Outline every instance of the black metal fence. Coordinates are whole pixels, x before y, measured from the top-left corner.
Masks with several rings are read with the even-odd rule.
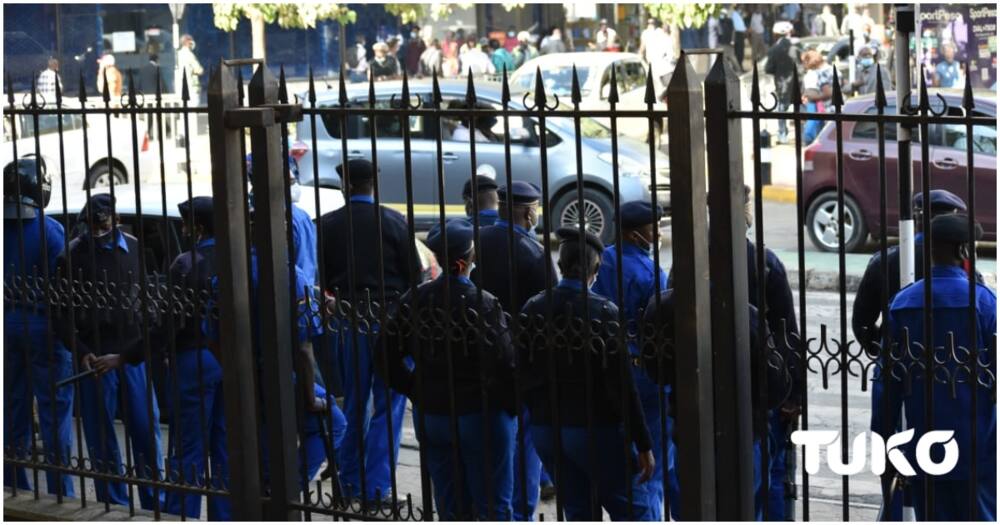
[[[974,115],[975,97],[967,86],[960,105],[935,106],[923,84],[917,101],[891,113],[881,84],[873,113],[847,113],[835,71],[830,112],[806,113],[797,76],[791,86],[791,113],[764,106],[754,81],[751,110],[742,110],[737,78],[719,59],[703,79],[690,64],[691,51],[682,55],[665,95],[670,110],[659,110],[650,75],[643,110],[621,109],[613,74],[607,110],[581,110],[581,88],[575,75],[568,102],[547,91],[539,71],[534,92],[512,93],[504,76],[489,96],[470,78],[459,104],[450,104],[437,77],[418,89],[405,78],[389,96],[375,83],[353,99],[343,83],[330,99],[311,86],[300,104],[259,60],[225,61],[213,72],[207,107],[163,107],[132,92],[115,101],[105,92],[102,107],[70,106],[57,91],[53,105],[33,93],[19,100],[8,86],[6,114],[14,160],[36,155],[35,176],[50,173],[57,198],[37,210],[41,228],[25,216],[5,217],[5,480],[14,494],[46,488],[61,501],[75,496],[82,506],[120,504],[192,519],[522,519],[536,513],[538,466],[522,452],[532,443],[556,486],[555,511],[539,518],[752,519],[778,512],[765,496],[776,482],[799,497],[803,520],[811,519],[810,476],[792,463],[791,484],[767,476],[773,455],[786,454],[787,442],[769,443],[772,426],[810,428],[810,393],[840,379],[840,461],[848,463],[848,390],[876,388],[884,416],[901,412],[889,392],[896,392],[931,421],[941,412],[969,415],[971,443],[958,443],[968,473],[968,511],[976,517],[985,470],[995,476],[995,461],[982,463],[980,436],[995,436],[995,329],[976,306],[983,292],[969,279],[967,328],[939,329],[941,313],[923,308],[923,334],[870,327],[863,346],[848,331],[845,235],[839,235],[839,332],[810,333],[805,241],[810,204],[805,198],[802,132],[809,120],[831,123],[838,232],[845,231],[844,123],[869,122],[876,128],[882,262],[890,259],[888,203],[897,192],[907,208],[908,184],[891,185],[886,159],[889,126],[911,127],[920,138],[919,184],[924,194],[939,186],[930,174],[929,125],[946,124],[965,129],[968,216],[977,217],[973,128],[996,127],[991,117]],[[478,196],[477,158],[500,150],[499,186],[537,178],[542,217],[533,235],[483,224],[478,199],[468,202],[476,266],[469,285],[455,274],[466,268],[428,257],[417,232],[429,223],[446,224],[465,180]],[[791,119],[795,131],[798,237],[798,313],[773,297],[792,300],[792,289],[773,291],[774,273],[765,245],[759,134],[762,121]],[[616,219],[638,179],[641,199],[656,207],[669,194],[673,261],[652,250],[651,268],[670,267],[670,285],[654,271],[640,305],[625,285],[637,276],[622,265],[632,237]],[[210,126],[212,183],[166,168],[163,139],[152,141],[152,157],[143,155],[142,119],[158,128],[176,114],[190,138],[189,118],[207,113]],[[587,243],[569,243],[579,254],[557,254],[556,229],[596,230],[613,249],[605,255],[614,296],[603,299],[558,277],[589,279]],[[89,184],[101,166],[123,166],[123,178],[107,177],[128,249],[99,244],[95,219],[81,214],[81,204],[106,190]],[[655,144],[648,144],[640,175],[621,173],[637,161],[623,158],[619,119],[643,120],[651,137],[665,118],[669,146],[669,182]],[[313,210],[316,277],[303,277],[290,173],[312,173],[298,206]],[[747,120],[753,130],[753,246],[747,249],[742,130]],[[467,127],[468,170],[453,178],[447,120]],[[175,210],[179,201],[213,195],[214,233]],[[95,379],[83,363],[117,349],[132,360]],[[343,159],[368,158],[376,173],[370,185],[349,172],[331,175]],[[933,483],[908,484],[886,475],[884,493],[920,486],[929,516],[936,502]],[[417,469],[396,465],[399,444],[411,430],[417,441]],[[885,327],[892,301],[889,265],[883,263],[878,307]],[[931,275],[930,212],[922,216],[922,275]],[[638,483],[647,445],[662,469],[659,479]],[[511,225],[524,207],[509,197],[497,211]],[[43,144],[42,121],[54,117],[57,152]],[[595,202],[609,219],[603,231],[582,212]],[[851,480],[842,477],[842,518],[850,520]],[[564,196],[580,210],[570,222],[554,204]],[[576,177],[567,194],[556,187],[554,171]],[[607,158],[609,174],[602,178],[590,171],[597,158]],[[383,203],[401,204],[403,214],[371,211]],[[608,118],[609,127],[592,138],[593,118]],[[901,428],[895,418],[883,417],[885,437]],[[311,154],[293,161],[295,142],[304,142]],[[83,190],[66,176],[83,166]],[[183,153],[191,167],[192,140],[184,140]],[[930,281],[924,280],[924,301],[935,298]],[[94,142],[105,143],[106,156],[92,154]],[[994,419],[976,419],[986,405]],[[525,267],[526,252],[542,263]]]

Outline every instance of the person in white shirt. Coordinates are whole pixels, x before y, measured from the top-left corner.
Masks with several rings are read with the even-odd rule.
[[[743,70],[742,66],[745,56],[745,46],[747,27],[743,17],[739,10],[736,6],[732,6],[730,14],[733,25],[734,35],[734,39],[733,43],[735,56],[740,65],[740,69]]]
[[[205,72],[194,53],[195,46],[195,42],[190,35],[186,34],[181,36],[180,41],[180,47],[177,52],[177,67],[186,73],[190,96],[192,101],[198,101],[200,98],[200,82],[199,77]],[[181,86],[178,86],[178,92]]]
[[[643,33],[640,45],[640,54],[646,61],[653,75],[658,93],[664,85],[663,78],[673,71],[674,58],[673,39],[663,28],[658,20],[649,19],[653,24],[652,30],[648,29]]]
[[[853,30],[854,47],[856,53],[865,45],[868,28],[864,15],[861,14],[861,9],[858,4],[850,6],[848,14],[843,19],[840,30],[843,36],[849,36]]]
[[[479,46],[473,46],[460,57],[461,67],[461,74],[466,77],[471,70],[472,75],[476,77],[488,74],[492,75],[496,73],[496,69],[488,55],[483,48],[488,46],[488,42],[485,38],[480,40]]]
[[[765,30],[763,20],[763,13],[755,9],[750,18],[750,34],[751,50],[754,62],[763,57],[767,50],[764,38],[764,34]]]
[[[62,85],[61,79],[58,74],[59,68],[59,63],[57,59],[53,58],[49,58],[46,69],[40,73],[37,82],[37,91],[43,98],[45,103],[50,105],[54,104],[55,100],[57,81],[61,87]]]
[[[609,27],[606,19],[602,19],[600,22],[599,28],[595,35],[595,46],[598,51],[617,51],[619,48],[617,32],[612,28]]]
[[[820,31],[814,31],[815,36],[837,37],[841,36],[840,30],[837,18],[832,12],[830,5],[824,5],[821,13],[817,18],[820,22]]]

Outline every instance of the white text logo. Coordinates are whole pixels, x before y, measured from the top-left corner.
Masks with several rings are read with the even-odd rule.
[[[846,464],[841,458],[841,437],[838,431],[809,430],[792,432],[791,439],[793,443],[804,447],[804,470],[812,475],[818,474],[820,466],[820,450],[824,445],[827,449],[827,462],[831,471],[838,475],[853,475],[864,471],[868,456],[868,445],[870,441],[871,470],[876,476],[885,472],[887,458],[897,472],[905,476],[913,476],[917,473],[899,448],[912,441],[915,432],[913,428],[890,436],[886,442],[878,433],[870,433],[870,440],[865,433],[855,436]],[[953,439],[954,431],[929,431],[917,441],[915,452],[916,463],[925,474],[938,476],[948,473],[957,465],[959,454],[957,442]],[[939,462],[933,461],[930,455],[931,447],[936,444],[942,444],[944,448],[944,458]]]

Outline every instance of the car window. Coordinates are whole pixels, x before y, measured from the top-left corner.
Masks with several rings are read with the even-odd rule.
[[[371,129],[370,116],[363,114],[352,114],[348,117],[347,126],[347,139],[371,138]],[[402,124],[399,115],[381,116],[376,118],[376,130],[378,138],[402,138]],[[340,138],[340,116],[335,114],[324,114],[322,118],[328,133],[331,137]],[[411,139],[424,138],[424,117],[420,115],[411,115],[409,118]],[[389,97],[376,99],[375,109],[399,109],[400,102]],[[368,100],[356,100],[349,102],[349,107],[356,108],[369,108]],[[336,107],[340,105],[335,104],[322,107]]]
[[[503,143],[503,120],[493,115],[487,115],[476,118],[474,123],[470,117],[441,117],[441,128],[442,140],[468,143],[472,134],[471,127],[475,125],[474,137],[477,143]],[[443,97],[442,108],[459,110],[467,107],[466,102],[462,99],[451,97]],[[478,102],[475,108],[493,110],[500,109],[499,106],[484,102]],[[511,128],[518,127],[517,118],[511,118]]]
[[[569,96],[572,91],[572,81],[573,65],[553,65],[542,68],[542,78],[546,93],[560,96]],[[517,91],[531,91],[535,90],[536,71],[533,69],[515,76],[511,81],[511,89]],[[590,69],[586,66],[577,65],[577,71],[578,79],[581,85],[581,95],[586,96],[588,92],[583,87],[586,83]]]
[[[877,132],[878,126],[876,122],[872,121],[859,121],[855,123],[852,135],[852,140],[865,140],[876,141],[878,137]],[[896,142],[897,138],[897,125],[894,123],[886,122],[883,127],[886,143]],[[897,114],[896,105],[887,105],[884,112],[886,114]],[[918,128],[913,130],[912,137],[912,142],[920,143]],[[871,105],[864,113],[868,115],[874,115],[878,112],[875,107]]]
[[[931,127],[935,128],[931,134],[931,144],[936,146],[963,151],[967,150],[967,130],[965,124],[938,124]],[[973,152],[996,156],[996,126],[973,126]],[[962,116],[963,109],[950,107],[948,112],[948,116]],[[973,116],[986,117],[993,117],[995,116],[973,110]]]
[[[636,61],[632,62],[622,62],[622,71],[625,83],[626,89],[630,91],[641,88],[645,86],[646,76],[645,68],[641,62]]]
[[[59,117],[56,115],[39,115],[37,129],[39,137],[58,133]],[[21,115],[21,125],[19,131],[19,138],[33,138],[36,134],[36,132],[33,116]],[[81,127],[81,120],[79,116],[75,115],[62,115],[63,129],[64,133]]]
[[[602,76],[600,87],[600,95],[602,100],[606,100],[610,94],[610,86],[612,69],[615,69],[617,87],[619,94],[623,93],[627,91],[626,76],[622,68],[620,63],[610,67],[606,68]]]

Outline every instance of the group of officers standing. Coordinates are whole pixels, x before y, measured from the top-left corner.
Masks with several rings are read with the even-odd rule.
[[[375,170],[369,161],[356,158],[338,167],[348,204],[313,221],[292,202],[290,260],[300,315],[295,322],[295,383],[305,408],[299,433],[302,480],[335,475],[346,496],[379,507],[401,499],[391,493],[407,398],[432,485],[437,513],[443,519],[533,520],[543,478],[553,478],[566,520],[659,520],[679,517],[683,494],[674,467],[672,393],[674,352],[685,349],[672,341],[673,301],[668,275],[654,263],[662,210],[645,201],[620,205],[621,244],[607,247],[594,235],[574,227],[559,228],[557,265],[536,237],[541,191],[520,180],[501,188],[493,178],[476,175],[463,192],[469,217],[435,225],[426,238],[445,274],[422,284],[420,262],[404,216],[375,202]],[[17,456],[27,454],[33,396],[37,400],[42,439],[51,462],[64,462],[72,455],[73,386],[47,387],[73,374],[72,347],[88,377],[79,378],[80,406],[89,457],[107,470],[123,471],[113,419],[123,418],[139,475],[163,471],[158,409],[168,410],[171,422],[168,476],[176,480],[224,488],[228,476],[215,297],[217,286],[211,197],[196,197],[178,206],[191,247],[170,266],[170,281],[204,298],[168,326],[145,329],[140,319],[123,319],[122,304],[137,305],[138,290],[129,285],[140,273],[137,239],[121,230],[111,195],[95,194],[79,216],[80,229],[67,244],[61,224],[39,212],[48,204],[47,175],[31,160],[20,160],[4,168],[5,271],[5,439]],[[754,409],[768,413],[766,426],[754,425],[756,516],[775,520],[794,519],[794,452],[786,454],[804,396],[794,303],[783,264],[767,249],[763,273],[756,270],[756,246],[747,239],[752,359],[767,359],[768,350],[784,354],[787,370],[768,369],[769,395],[754,399]],[[936,190],[930,196],[930,211],[945,210],[932,223],[934,247],[935,332],[969,335],[967,319],[953,313],[968,307],[955,292],[967,277],[962,266],[974,248],[960,198]],[[882,282],[866,275],[855,303],[855,327],[863,344],[908,330],[911,345],[923,335],[919,285],[904,289],[891,303],[892,316],[874,333],[883,294],[870,290]],[[76,279],[112,299],[102,307],[98,301],[41,306],[30,302],[28,275]],[[898,415],[905,409],[908,424],[920,431],[920,395],[882,384],[873,395],[873,431],[899,427]],[[201,496],[145,486],[139,489],[141,506],[152,509],[156,497],[167,512],[200,518]],[[935,478],[937,519],[961,517],[961,471],[943,482]],[[168,399],[158,402],[147,382],[146,360],[172,345]],[[968,428],[969,407],[945,395],[935,398],[936,428]],[[969,349],[995,333],[996,298],[981,284],[978,290],[979,332]],[[980,454],[995,453],[995,403],[983,398],[979,408]],[[995,516],[995,457],[978,471],[994,479],[983,483],[981,516]],[[95,480],[98,501],[128,504],[124,482]],[[232,510],[226,498],[209,496],[208,518],[230,520]],[[68,476],[46,470],[49,492],[74,493]],[[24,469],[5,466],[5,483],[30,487]],[[251,250],[251,312],[257,311],[257,254]],[[326,323],[320,309],[326,295],[343,304]],[[894,263],[875,257],[867,272],[891,271]],[[757,338],[757,315],[765,316],[767,333]],[[884,414],[882,396],[890,396],[892,412]],[[343,392],[342,404],[335,402],[333,383]],[[758,287],[764,287],[765,305],[757,305]]]

